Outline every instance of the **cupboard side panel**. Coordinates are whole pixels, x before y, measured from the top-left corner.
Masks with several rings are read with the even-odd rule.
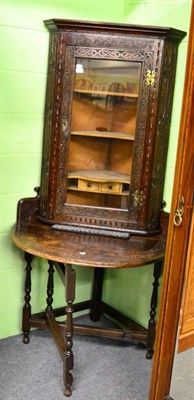
[[[49,218],[50,212],[48,196],[49,178],[50,162],[50,158],[52,138],[52,128],[53,112],[53,108],[55,93],[55,83],[56,75],[55,66],[57,47],[57,34],[51,34],[49,40],[49,49],[48,62],[47,81],[46,96],[45,105],[44,124],[43,139],[42,162],[41,175],[40,198],[39,214],[43,217]]]
[[[156,135],[153,163],[152,179],[150,189],[150,202],[148,216],[148,229],[155,227],[159,220],[159,215],[161,206],[165,172],[167,154],[170,123],[170,119],[172,108],[172,104],[174,87],[177,52],[177,44],[172,42],[171,43],[167,41],[164,45],[163,61],[159,92],[158,97],[158,114],[156,130]]]

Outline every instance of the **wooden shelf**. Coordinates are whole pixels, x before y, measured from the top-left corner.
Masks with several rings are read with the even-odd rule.
[[[67,174],[69,179],[78,178],[92,181],[97,182],[117,182],[130,184],[130,175],[111,170],[79,170],[77,171],[71,171]]]
[[[77,93],[95,94],[100,95],[112,96],[116,96],[121,97],[121,96],[131,98],[138,98],[138,94],[136,93],[119,92],[105,91],[96,90],[78,89],[74,89],[74,92]]]
[[[72,130],[71,135],[79,136],[96,137],[108,138],[125,140],[134,141],[134,134],[129,134],[120,132],[104,131],[83,131],[79,130],[81,131],[73,131]]]
[[[72,190],[85,192],[107,194],[112,194],[116,195],[125,196],[129,195],[129,191],[130,177],[129,175],[110,170],[86,170],[82,171],[72,171],[68,173],[68,180],[69,178],[68,186],[68,190]]]
[[[129,191],[125,190],[121,192],[110,191],[108,192],[109,191],[104,192],[106,191],[93,190],[81,189],[74,185],[70,185],[66,188],[69,190],[83,192],[97,193],[103,195],[103,194],[105,195],[109,194],[114,195],[125,196],[129,196]]]

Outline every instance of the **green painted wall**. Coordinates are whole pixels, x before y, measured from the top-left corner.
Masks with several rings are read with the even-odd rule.
[[[191,0],[141,0],[62,0],[25,0],[21,1],[11,0],[0,0],[0,85],[1,89],[0,124],[1,187],[0,192],[0,238],[1,242],[0,263],[0,338],[18,334],[21,330],[21,310],[23,305],[24,265],[22,252],[12,245],[9,236],[10,229],[16,218],[16,205],[18,200],[23,197],[34,196],[33,188],[40,184],[40,171],[44,105],[46,81],[48,43],[48,34],[42,21],[49,18],[63,18],[136,23],[141,24],[171,26],[188,31]],[[131,270],[109,271],[106,277],[104,291],[104,298],[142,323],[146,325],[149,311],[149,300],[152,279],[151,266]],[[187,44],[188,37],[180,44],[171,129],[170,144],[167,165],[164,195],[169,211],[171,196],[182,95]],[[34,312],[45,308],[46,279],[48,267],[46,263],[39,260],[34,260],[34,268],[32,274],[32,306]],[[76,296],[78,300],[87,299],[90,294],[90,284],[93,270],[77,268],[77,287]],[[55,306],[60,306],[64,304],[64,292],[56,275],[55,296]]]

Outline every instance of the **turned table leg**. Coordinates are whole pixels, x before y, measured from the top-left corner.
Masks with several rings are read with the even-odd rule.
[[[47,292],[47,306],[46,310],[52,312],[53,295],[54,291],[54,281],[53,277],[54,273],[54,265],[53,261],[48,260],[49,265],[48,274]]]
[[[155,262],[154,266],[154,270],[153,274],[154,278],[152,295],[151,299],[150,308],[150,317],[148,325],[147,351],[146,356],[147,359],[151,359],[153,355],[153,348],[154,344],[156,327],[155,322],[156,309],[158,300],[158,293],[159,279],[161,274],[163,262],[162,260]]]
[[[72,317],[73,313],[73,309],[72,305],[75,298],[75,271],[73,270],[71,265],[67,265],[66,268],[65,278],[66,300],[67,304],[66,309],[66,314],[65,337],[65,343],[64,366],[64,379],[65,391],[64,393],[68,398],[71,394],[71,386],[73,381],[73,377],[70,371],[73,369],[73,354],[72,349],[73,343],[72,339],[73,335],[73,319]]]
[[[31,292],[31,271],[32,269],[31,264],[33,256],[25,251],[26,269],[25,267],[26,272],[25,285],[25,298],[24,296],[25,303],[23,307],[23,316],[22,323],[23,339],[23,343],[28,344],[29,342],[30,323],[31,311],[31,307],[30,302],[31,298],[30,294]]]

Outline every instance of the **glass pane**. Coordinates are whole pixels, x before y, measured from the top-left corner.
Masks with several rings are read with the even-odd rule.
[[[67,203],[112,208],[127,208],[131,171],[131,164],[136,123],[137,109],[141,64],[137,62],[131,62],[108,60],[77,59],[74,84],[71,129],[71,136],[69,156]]]

